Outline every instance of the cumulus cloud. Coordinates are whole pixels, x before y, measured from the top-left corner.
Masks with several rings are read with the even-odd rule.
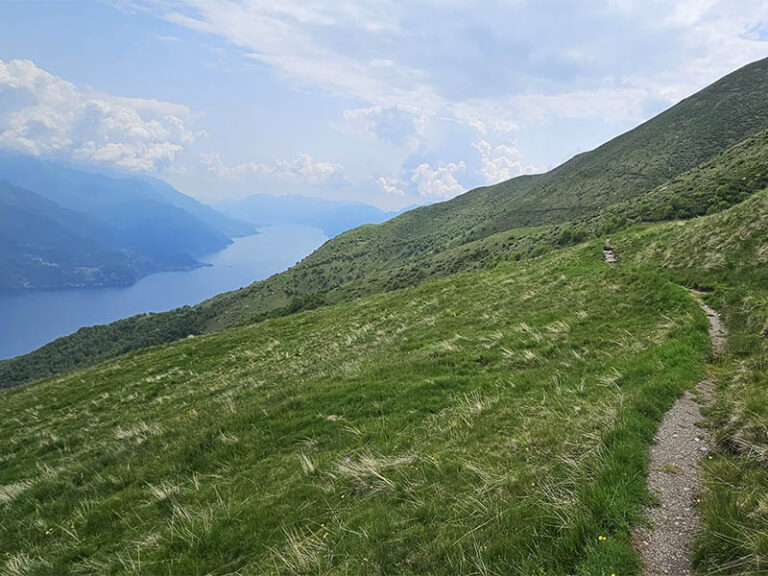
[[[532,174],[542,170],[534,165],[525,163],[521,152],[513,146],[503,144],[495,146],[484,139],[474,143],[473,147],[480,153],[481,165],[479,172],[485,180],[486,184],[494,184],[524,174]]]
[[[415,184],[417,192],[423,197],[428,198],[445,199],[453,197],[462,193],[465,189],[458,181],[455,176],[456,173],[463,172],[466,168],[465,162],[461,161],[457,163],[439,163],[437,167],[433,169],[428,163],[422,163],[413,170],[410,181]]]
[[[308,183],[318,185],[327,183],[333,180],[343,178],[343,166],[339,164],[314,160],[309,154],[301,154],[291,161],[279,160],[272,163],[265,163],[253,161],[230,166],[224,163],[219,154],[201,154],[201,163],[211,172],[222,178],[233,179],[250,174],[273,176],[287,181]]]
[[[379,187],[386,193],[398,196],[405,196],[406,192],[404,187],[408,184],[401,179],[396,177],[389,177],[381,176],[376,181]]]
[[[186,126],[194,118],[188,107],[171,103],[135,98],[123,98],[86,89],[80,89],[73,84],[41,69],[29,60],[0,61],[0,148],[37,156],[46,155],[59,156],[86,163],[106,164],[128,170],[152,172],[169,165],[176,157],[197,135]]]

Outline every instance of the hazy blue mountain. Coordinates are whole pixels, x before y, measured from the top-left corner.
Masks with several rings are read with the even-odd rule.
[[[155,199],[175,207],[180,208],[230,237],[234,238],[256,234],[257,230],[253,223],[244,221],[238,216],[230,217],[223,213],[197,201],[190,197],[179,192],[169,184],[161,180],[148,177],[138,178],[147,184],[156,195]]]
[[[0,290],[35,287],[42,288],[130,284],[143,274],[153,271],[158,267],[151,262],[129,254],[100,241],[108,232],[99,220],[90,216],[66,209],[32,192],[17,187],[7,182],[0,182]]]
[[[364,224],[374,224],[384,222],[400,212],[388,212],[367,204],[327,200],[299,195],[276,196],[267,194],[255,194],[239,200],[228,200],[216,205],[219,210],[231,216],[245,219],[257,225],[265,225],[283,223],[306,225],[322,229],[328,237],[333,237],[345,231]]]
[[[5,181],[2,208],[2,272],[6,275],[0,285],[4,288],[122,285],[131,283],[141,276],[154,271],[183,269],[198,266],[197,257],[222,249],[231,243],[230,237],[256,233],[252,224],[232,219],[180,193],[168,184],[155,179],[130,176],[115,177],[29,157],[0,154],[0,181]]]

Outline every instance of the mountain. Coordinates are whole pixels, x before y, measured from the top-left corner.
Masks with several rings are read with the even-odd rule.
[[[527,259],[631,223],[628,217],[613,217],[613,208],[659,196],[651,191],[663,187],[668,180],[676,191],[675,179],[701,166],[704,174],[716,175],[704,164],[768,128],[768,58],[736,71],[629,132],[544,174],[519,177],[497,185],[472,190],[450,201],[417,208],[378,225],[364,225],[337,236],[293,268],[241,290],[223,294],[194,307],[82,330],[67,338],[57,340],[28,355],[0,363],[0,380],[8,385],[101,360],[145,346],[169,342],[186,335],[208,333],[298,311],[416,285],[431,278],[492,266],[505,259]],[[680,202],[692,203],[684,198],[687,188],[680,188]],[[745,145],[744,150],[763,150],[762,146]],[[739,149],[729,153],[739,162]],[[601,225],[584,224],[597,218]],[[755,179],[752,192],[761,180]]]
[[[95,240],[109,233],[99,221],[84,214],[64,209],[43,197],[5,182],[0,182],[0,278],[0,290],[30,287],[95,286],[133,283],[142,274],[153,270],[152,264],[130,256],[125,252],[109,248]]]
[[[764,429],[768,384],[766,379],[768,303],[768,192],[767,188],[725,211],[689,221],[633,226],[612,236],[621,263],[610,267],[602,261],[602,238],[532,258],[427,281],[420,285],[139,351],[103,364],[2,392],[0,407],[0,504],[4,516],[0,538],[6,571],[22,565],[26,574],[137,573],[149,575],[238,573],[313,574],[640,574],[631,530],[645,522],[647,459],[660,419],[678,397],[707,375],[710,353],[706,317],[684,286],[704,288],[730,326],[732,346],[709,376],[718,379],[717,404],[706,423],[716,441],[700,469],[706,492],[689,495],[702,519],[694,556],[701,573],[723,572],[741,576],[763,572],[766,519],[763,510],[768,481]]]
[[[387,212],[373,206],[361,203],[333,201],[297,195],[276,196],[265,194],[255,194],[242,199],[223,201],[216,206],[218,210],[233,217],[243,218],[259,226],[284,223],[298,224],[322,229],[330,238],[363,224],[375,224],[384,222],[400,212]]]
[[[5,289],[117,285],[131,284],[144,274],[164,270],[183,269],[198,266],[197,257],[223,248],[232,242],[229,236],[255,232],[253,225],[229,218],[176,191],[168,185],[157,180],[133,177],[112,177],[29,157],[0,155],[0,178],[12,186],[13,194],[6,189],[5,202],[12,196],[16,198],[15,213],[23,207],[24,213],[15,223],[17,237],[6,227],[4,247]],[[68,230],[66,238],[57,227],[58,241],[47,238],[46,224],[51,218]],[[36,246],[37,252],[26,249],[24,244]],[[26,195],[26,205],[18,199]]]
[[[236,214],[230,217],[223,212],[201,203],[186,195],[180,193],[168,183],[158,179],[146,177],[139,178],[150,185],[151,191],[147,189],[146,194],[155,199],[181,209],[197,218],[213,228],[232,238],[253,235],[257,233],[257,228],[252,224],[243,220],[243,217]],[[153,192],[157,196],[150,196]]]
[[[642,573],[635,535],[648,522],[650,453],[663,417],[680,397],[689,405],[697,383],[705,381],[712,400],[690,450],[701,455],[696,488],[674,495],[700,519],[691,555],[698,574],[764,575],[768,551],[768,240],[768,70],[764,61],[736,72],[633,131],[544,175],[520,178],[341,234],[286,273],[198,305],[82,330],[23,357],[0,362],[0,383],[20,386],[0,392],[0,550],[0,570],[12,574],[403,574],[568,574],[584,576]],[[21,211],[34,206],[69,232],[72,215],[7,186],[5,205]],[[714,353],[708,333],[710,323],[697,298],[715,309],[729,330],[725,351]],[[659,473],[690,478],[671,454]],[[607,232],[618,260],[609,265],[603,254]],[[554,210],[534,211],[534,198]]]

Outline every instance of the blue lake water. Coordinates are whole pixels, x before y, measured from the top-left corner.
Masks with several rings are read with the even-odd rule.
[[[84,326],[106,323],[139,313],[165,311],[184,305],[194,304],[220,293],[242,287],[288,268],[320,246],[326,239],[322,230],[302,226],[282,225],[262,228],[259,235],[236,239],[233,244],[221,251],[198,260],[212,265],[185,272],[158,273],[145,277],[131,287],[22,292],[0,296],[0,358],[7,358],[26,353],[58,337],[69,334]]]

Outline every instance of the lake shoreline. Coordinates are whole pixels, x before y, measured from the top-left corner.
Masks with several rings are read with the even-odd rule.
[[[63,336],[71,334],[84,327],[109,323],[140,314],[158,313],[202,302],[220,293],[235,290],[285,270],[312,252],[328,239],[320,229],[296,225],[282,225],[263,228],[257,234],[234,238],[232,243],[220,251],[198,257],[201,266],[182,271],[163,271],[143,276],[131,285],[119,286],[37,289],[3,291],[0,296],[0,361],[29,353]]]

